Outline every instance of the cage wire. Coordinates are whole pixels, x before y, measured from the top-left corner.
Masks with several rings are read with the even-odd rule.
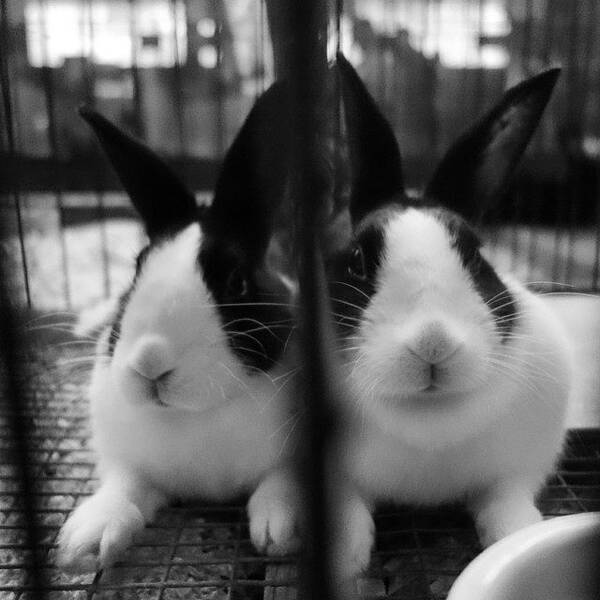
[[[276,21],[287,3],[258,0],[221,2],[170,0],[1,0],[2,168],[1,210],[4,303],[3,318],[0,423],[0,600],[24,600],[38,594],[50,598],[170,598],[289,599],[297,597],[298,571],[294,557],[268,558],[252,550],[243,504],[176,506],[162,511],[115,567],[95,575],[74,576],[61,572],[54,563],[56,535],[71,510],[93,491],[96,481],[87,420],[85,356],[93,351],[90,344],[71,345],[71,334],[61,330],[72,315],[50,313],[79,310],[120,291],[131,276],[130,263],[144,237],[121,191],[73,110],[82,102],[95,107],[162,153],[204,201],[213,185],[219,161],[256,96],[285,71],[285,38]],[[564,66],[561,83],[507,198],[483,226],[494,262],[534,286],[548,291],[599,293],[600,279],[600,5],[593,0],[566,3],[526,0],[350,0],[331,2],[329,52],[341,48],[353,62],[395,128],[403,150],[409,184],[417,189],[449,142],[508,85],[555,63]],[[359,581],[361,598],[444,598],[458,573],[480,551],[470,518],[457,506],[429,510],[386,506],[376,514],[377,542],[370,569]],[[600,432],[589,429],[570,431],[563,459],[539,497],[539,507],[548,516],[600,509]],[[112,46],[122,49],[107,58]]]

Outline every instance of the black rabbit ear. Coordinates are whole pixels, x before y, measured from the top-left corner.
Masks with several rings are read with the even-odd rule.
[[[93,129],[128,195],[143,221],[150,240],[160,236],[174,233],[198,219],[198,212],[194,195],[181,182],[166,163],[147,147],[123,132],[117,127],[97,112],[83,106],[79,111],[82,117]]]
[[[377,107],[374,100],[352,66],[342,54],[338,52],[337,63],[339,70],[351,167],[351,188],[350,211],[353,222],[357,222],[366,214],[391,201],[401,199],[404,194],[401,154],[392,127]]]
[[[216,184],[213,202],[207,213],[204,225],[205,232],[221,243],[225,242],[241,251],[249,262],[261,261],[268,246],[276,213],[282,204],[286,189],[290,161],[291,129],[289,117],[289,92],[286,82],[277,82],[258,98],[247,117],[241,129],[224,158],[223,165]]]
[[[544,72],[519,84],[508,91],[499,103],[453,145],[443,158],[426,189],[426,196],[472,220],[478,220],[482,215],[505,191],[516,166],[527,146],[539,122],[560,74],[560,69],[556,68]]]

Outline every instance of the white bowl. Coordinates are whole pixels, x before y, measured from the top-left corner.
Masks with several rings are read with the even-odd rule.
[[[447,600],[596,600],[600,598],[600,512],[557,517],[525,528],[503,539],[491,546],[470,563],[452,586]]]

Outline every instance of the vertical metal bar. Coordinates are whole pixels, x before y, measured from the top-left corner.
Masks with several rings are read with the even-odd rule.
[[[59,157],[55,105],[55,94],[53,80],[52,68],[49,64],[47,20],[47,0],[37,0],[40,12],[40,29],[42,37],[42,78],[48,122],[48,138],[50,150],[50,161],[56,163]],[[72,304],[66,237],[65,233],[63,191],[60,183],[57,179],[54,184],[54,190],[58,215],[58,223],[63,275],[63,291],[67,308],[71,308]]]
[[[589,98],[590,82],[594,82],[594,76],[598,71],[597,66],[598,56],[594,57],[594,47],[597,42],[598,30],[600,19],[600,4],[595,0],[588,0],[585,23],[586,31],[586,38],[583,53],[583,57],[587,62],[581,80],[582,91],[578,114],[583,117],[586,105]]]
[[[554,32],[555,19],[554,19],[555,7],[560,0],[546,0],[546,12],[544,21],[544,35],[541,55],[543,64],[546,64],[550,61],[555,30]]]
[[[44,600],[45,581],[42,565],[44,559],[40,547],[41,533],[36,517],[36,487],[31,465],[29,420],[25,414],[21,367],[22,367],[21,338],[17,332],[16,320],[8,290],[8,273],[0,253],[0,373],[0,398],[7,407],[6,415],[9,434],[11,438],[7,450],[16,467],[20,506],[24,519],[26,546],[30,553],[30,558],[27,565],[27,583],[31,590],[30,596],[35,600]],[[10,44],[7,0],[0,0],[0,79],[2,86],[3,107],[6,120],[7,143],[11,160],[17,165],[8,64]],[[31,306],[31,300],[24,243],[19,190],[15,186],[14,195],[28,306]],[[0,220],[0,242],[5,240],[5,232]]]
[[[479,64],[477,70],[477,74],[475,96],[475,108],[474,113],[479,114],[482,112],[484,104],[486,81],[486,74],[483,65],[483,55],[482,42],[484,26],[484,20],[485,0],[477,0],[478,22],[478,44],[477,48]]]
[[[433,102],[433,121],[431,129],[431,138],[430,145],[433,155],[437,160],[440,142],[440,123],[438,103],[435,101],[438,91],[437,85],[438,81],[439,51],[440,27],[440,0],[428,0],[428,2],[433,2],[433,10],[430,3],[428,7],[431,12],[430,17],[435,25],[435,45],[434,64],[431,70],[431,77],[430,88],[432,92]]]
[[[178,24],[178,6],[179,0],[171,0],[171,11],[173,23],[174,62],[173,71],[174,108],[178,134],[180,156],[186,155],[186,142],[184,128],[184,101],[182,83],[180,57],[180,52],[178,36],[179,31]]]
[[[225,148],[225,127],[224,100],[223,96],[224,88],[224,79],[222,71],[223,67],[223,33],[225,17],[225,6],[218,6],[216,15],[217,23],[215,34],[215,47],[217,54],[217,63],[214,72],[214,93],[216,117],[215,125],[216,127],[216,134],[215,138],[216,142],[215,149],[216,156],[220,158],[223,156]]]
[[[385,61],[384,59],[385,55],[383,36],[383,34],[377,32],[377,29],[375,29],[377,56],[377,61],[378,65],[375,83],[376,87],[375,95],[380,105],[385,106],[385,94],[386,84]],[[387,0],[380,0],[382,12],[387,11]]]
[[[93,63],[94,53],[93,14],[93,0],[87,0],[81,7],[82,14],[81,21],[81,31],[82,53],[84,62],[82,76],[84,87],[84,102],[92,106],[95,100],[94,79],[95,81],[95,71]]]
[[[569,55],[569,64],[571,69],[578,69],[577,93],[571,93],[569,97],[572,107],[570,111],[572,115],[571,121],[576,122],[577,141],[580,148],[585,131],[586,124],[585,119],[587,105],[590,98],[590,82],[594,82],[594,75],[598,58],[594,56],[594,49],[600,16],[600,8],[596,0],[580,0],[581,4],[573,18],[577,20],[577,40],[572,40]],[[576,172],[571,175],[572,184],[569,188],[569,195],[571,204],[569,228],[569,251],[567,265],[568,282],[573,283],[573,271],[575,259],[575,254],[573,246],[578,220],[582,219],[581,209],[585,202],[594,202],[594,190],[588,198],[589,190],[581,186],[580,174]],[[575,160],[575,167],[579,167],[579,161]],[[580,149],[576,158],[581,158]],[[569,127],[569,131],[573,131],[574,127]],[[571,89],[570,81],[566,84]]]
[[[257,99],[264,90],[263,84],[264,82],[262,76],[259,77],[261,70],[262,61],[264,56],[264,49],[262,45],[262,0],[256,0],[255,21],[255,33],[254,37],[255,43],[254,71],[255,83],[255,99]]]
[[[265,44],[264,29],[265,25],[264,4],[264,0],[255,0],[255,17],[254,22],[255,28],[254,35],[255,47],[254,66],[255,88],[255,100],[265,90]]]
[[[0,79],[2,90],[2,103],[5,120],[6,141],[10,158],[14,169],[18,169],[18,161],[16,149],[11,95],[9,65],[10,43],[8,20],[8,11],[6,0],[1,0],[0,7],[2,11],[0,18]],[[12,191],[17,221],[17,228],[27,306],[31,309],[32,303],[29,276],[28,259],[25,244],[25,240],[20,189],[17,172],[14,177],[15,182]]]
[[[527,264],[526,281],[531,281],[533,270],[537,260],[538,252],[538,240],[539,232],[533,228],[540,226],[541,214],[536,218],[539,220],[535,220],[530,216],[531,223],[527,225],[528,234],[527,243]],[[524,194],[527,198],[535,192],[525,188]]]
[[[594,0],[590,0],[590,31],[588,31],[588,43],[585,52],[585,56],[588,57],[588,67],[584,79],[586,86],[586,95],[589,94],[590,83],[600,85],[600,79],[595,65],[597,64],[593,54],[595,44],[600,55],[600,45],[597,41],[600,30],[600,4]],[[596,207],[595,216],[596,233],[597,232],[595,247],[595,258],[592,269],[592,289],[596,292],[600,292],[600,183],[600,164],[597,159],[595,166],[595,180],[596,187],[588,201],[595,202]],[[600,120],[600,109],[596,109],[595,118]]]
[[[305,576],[301,578],[305,600],[329,600],[335,597],[336,589],[330,578],[329,529],[327,498],[325,484],[324,454],[327,441],[330,417],[330,387],[327,380],[325,334],[327,328],[325,285],[320,245],[320,226],[324,221],[325,195],[327,186],[323,179],[319,142],[323,121],[327,68],[326,38],[328,12],[326,6],[317,0],[289,0],[288,33],[294,36],[290,57],[289,79],[292,95],[292,126],[294,145],[292,172],[294,176],[292,187],[296,204],[300,285],[300,343],[304,359],[306,392],[305,403],[306,423],[304,445],[305,451],[300,462],[300,471],[308,512],[305,546]]]
[[[559,189],[559,199],[556,203],[555,212],[553,255],[552,274],[551,278],[553,282],[558,282],[560,267],[560,255],[562,243],[562,233],[561,229],[562,211],[562,199],[565,188],[561,182]],[[543,47],[543,59],[546,64],[552,56],[556,20],[554,18],[559,0],[547,0],[546,11],[547,9],[545,29],[545,35]]]
[[[104,201],[104,194],[100,187],[99,175],[96,175],[96,190],[95,194],[96,198],[96,216],[99,223],[100,243],[102,262],[103,295],[106,299],[111,295],[110,263],[110,256],[108,250],[108,242],[106,220]],[[85,7],[87,10],[87,23],[89,38],[89,56],[85,56],[85,65],[84,74],[86,85],[86,103],[91,106],[95,106],[95,80],[96,76],[95,61],[95,53],[94,49],[95,45],[93,7],[93,0],[87,0]],[[85,39],[85,31],[82,18],[82,35]],[[93,154],[97,154],[96,148]]]
[[[460,130],[464,128],[465,117],[470,114],[472,108],[471,104],[472,98],[470,95],[470,80],[469,73],[472,71],[463,63],[461,71],[461,83],[459,93],[455,101],[462,107],[461,122],[458,128]],[[462,19],[465,24],[470,24],[470,16],[472,0],[463,0],[462,5]],[[467,33],[462,41],[464,50],[463,59],[467,64],[469,51],[468,34],[468,28]]]
[[[596,183],[595,200],[595,231],[595,245],[594,262],[592,278],[592,286],[594,291],[596,292],[600,291],[600,165],[596,164],[596,175],[595,179]]]
[[[512,219],[511,244],[511,254],[510,271],[517,271],[518,265],[520,238],[519,223],[521,211],[520,210],[523,199],[523,195],[519,189],[514,189],[511,194],[511,198],[514,199],[514,203]]]
[[[18,501],[23,515],[26,547],[30,552],[30,558],[27,562],[27,577],[26,584],[31,590],[28,596],[34,600],[44,600],[46,587],[43,569],[44,558],[40,543],[42,537],[36,515],[36,482],[31,469],[32,459],[28,441],[31,437],[29,427],[30,420],[25,410],[25,397],[22,385],[23,378],[22,365],[21,339],[18,334],[16,320],[7,289],[8,273],[0,257],[0,332],[0,368],[3,374],[0,383],[0,397],[9,409],[5,412],[9,433],[11,437],[8,452],[17,469],[19,492]],[[1,0],[3,14],[6,15],[6,0]],[[0,230],[0,241],[4,237]]]
[[[569,105],[567,109],[568,117],[568,131],[572,137],[567,140],[567,152],[572,152],[573,142],[580,143],[582,136],[582,122],[583,116],[582,112],[585,102],[582,96],[582,90],[579,85],[580,81],[577,72],[579,67],[578,52],[578,47],[580,40],[580,26],[579,16],[582,2],[579,0],[576,4],[571,6],[571,13],[569,21],[569,37],[567,62],[568,66],[566,85],[571,92],[568,96]],[[568,203],[567,244],[567,256],[564,275],[564,281],[572,283],[573,251],[577,214],[579,210],[579,189],[578,172],[568,172],[567,189],[564,201]],[[578,168],[579,148],[572,160],[570,170]]]
[[[4,153],[8,153],[8,142],[7,138],[6,127],[2,127],[0,130],[0,152]],[[6,113],[4,107],[4,100],[0,104],[0,119],[2,123],[6,123],[7,119]],[[0,80],[0,88],[1,86],[1,78]],[[4,51],[1,53],[4,54]]]
[[[341,209],[344,198],[344,182],[343,169],[342,142],[341,83],[339,73],[336,69],[334,81],[334,156],[334,210],[337,211]],[[335,7],[334,23],[336,39],[336,53],[341,51],[342,47],[342,17],[344,8],[344,4],[343,0],[336,0]]]
[[[137,12],[136,4],[136,0],[129,0],[130,27],[129,32],[131,43],[131,67],[130,71],[133,85],[133,97],[134,119],[137,136],[142,139],[146,138],[145,126],[143,116],[143,102],[142,89],[138,62],[138,49],[137,44],[138,40],[136,12]]]
[[[261,93],[265,88],[265,0],[259,0],[259,13],[260,29],[259,27],[260,35],[260,73]]]
[[[336,52],[340,52],[342,48],[342,17],[344,8],[344,4],[343,0],[336,0],[335,5],[335,22],[336,44]],[[336,101],[336,107],[338,107],[338,103]],[[339,97],[339,87],[338,90],[338,99]]]
[[[289,18],[288,9],[288,4],[289,0],[266,0],[267,17],[273,51],[272,53],[273,57],[275,74],[275,79],[281,79],[287,76],[288,72],[289,59],[291,40],[288,35],[287,26],[287,22]]]
[[[533,0],[526,0],[525,13],[525,21],[523,29],[523,39],[521,45],[521,64],[523,72],[529,75],[531,60],[533,49]],[[527,269],[525,277],[527,281],[531,280],[531,276],[532,264],[535,259],[535,253],[537,242],[537,233],[533,229],[537,222],[529,223],[527,220],[524,224],[524,229],[526,229],[527,261]],[[519,189],[520,194],[518,199],[519,203],[524,201],[523,199],[529,197],[530,190],[524,191]],[[537,220],[542,216],[536,215]],[[541,207],[541,202],[536,204]],[[533,220],[530,214],[529,220]],[[535,193],[538,193],[536,188]]]
[[[525,20],[523,30],[523,39],[521,45],[521,63],[522,69],[525,74],[529,75],[532,55],[532,47],[533,21],[534,17],[533,12],[533,0],[526,0],[525,9]]]
[[[511,245],[510,270],[516,270],[519,266],[521,237],[524,230],[527,230],[527,243],[529,248],[529,236],[531,236],[531,232],[529,227],[521,223],[521,219],[523,212],[523,203],[527,196],[522,190],[515,186],[511,192],[510,198],[513,202],[510,219],[512,226],[510,233],[511,239]],[[525,9],[525,20],[523,26],[523,36],[519,50],[520,54],[519,59],[522,70],[528,74],[531,60],[531,39],[533,27],[533,9],[532,0],[526,0]]]

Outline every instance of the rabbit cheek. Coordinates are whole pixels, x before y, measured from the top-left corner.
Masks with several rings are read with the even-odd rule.
[[[458,253],[463,267],[471,280],[475,291],[488,308],[495,328],[503,343],[510,335],[518,318],[518,305],[513,295],[502,281],[488,261],[483,257],[480,251],[480,243],[473,231],[461,218],[447,211],[438,211],[438,216],[445,224],[453,241],[452,245]]]
[[[210,239],[201,250],[198,260],[206,285],[215,301],[216,310],[230,349],[249,372],[267,371],[277,364],[282,353],[291,331],[291,317],[289,307],[289,291],[278,277],[266,272],[254,262],[247,262],[234,247],[224,248],[217,246]]]
[[[248,305],[243,304],[219,307],[219,311],[231,349],[249,371],[267,371],[277,364],[289,335],[290,326],[290,318],[288,312],[275,305],[281,298],[256,291],[247,298]]]

